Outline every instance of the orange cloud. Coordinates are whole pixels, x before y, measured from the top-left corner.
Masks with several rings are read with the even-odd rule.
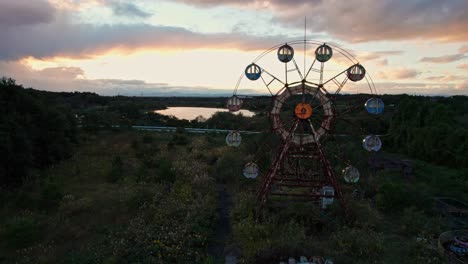
[[[459,52],[462,53],[468,53],[468,45],[463,45],[465,46],[461,46],[459,49]]]
[[[447,63],[454,62],[465,58],[467,57],[463,54],[455,54],[451,55],[447,55],[434,57],[425,57],[420,60],[421,62],[440,63]]]
[[[403,68],[390,68],[387,70],[378,72],[378,77],[384,79],[406,79],[413,78],[419,75],[421,73],[418,71],[413,69]]]
[[[239,33],[219,33],[203,34],[177,27],[155,26],[142,24],[132,25],[109,25],[95,26],[87,24],[69,24],[64,21],[57,21],[46,26],[36,26],[17,28],[2,32],[2,41],[0,41],[0,59],[13,60],[26,57],[47,58],[59,56],[75,58],[92,57],[114,51],[126,53],[147,49],[168,50],[203,49],[235,49],[247,51],[256,50],[263,50],[273,43],[284,42],[289,38],[280,35],[263,37]]]
[[[468,70],[468,64],[460,64],[462,65],[458,65],[457,68],[465,70]]]

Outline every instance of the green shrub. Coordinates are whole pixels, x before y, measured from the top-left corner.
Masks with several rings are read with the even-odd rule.
[[[306,237],[304,227],[301,225],[293,221],[286,223],[277,222],[275,219],[271,219],[262,223],[255,222],[254,218],[246,218],[241,220],[233,225],[233,236],[235,241],[239,244],[242,249],[243,256],[248,263],[253,263],[257,258],[268,259],[273,256],[293,254],[296,252],[302,251],[302,247]]]
[[[132,149],[137,150],[139,150],[140,146],[140,144],[138,140],[132,140],[131,145]]]
[[[424,230],[426,225],[428,222],[428,218],[424,215],[423,211],[418,210],[415,207],[412,207],[404,209],[401,219],[400,232],[405,235],[409,236],[414,235],[416,235],[420,233]]]
[[[145,203],[152,202],[152,198],[154,194],[147,188],[142,187],[138,187],[133,190],[126,201],[127,206],[132,209],[138,208],[144,204]]]
[[[16,195],[14,195],[13,201],[13,205],[18,208],[25,209],[33,209],[37,208],[37,205],[38,201],[32,196],[31,192],[21,190],[20,189]]]
[[[142,143],[148,144],[152,143],[154,140],[153,136],[149,134],[145,134],[143,137],[142,141],[144,142]]]
[[[117,156],[112,160],[111,169],[107,177],[107,180],[112,183],[114,183],[118,181],[123,175],[123,162],[121,157],[119,156]]]
[[[226,182],[230,182],[234,181],[237,177],[242,177],[243,159],[239,157],[239,154],[233,151],[231,151],[224,154],[221,158],[217,160],[215,170],[215,178],[219,181]]]
[[[168,147],[173,147],[175,145],[187,145],[189,143],[189,139],[188,138],[185,134],[177,133],[175,134],[174,134],[171,140],[168,144]]]
[[[445,263],[438,253],[438,252],[432,249],[428,240],[424,239],[412,239],[408,247],[409,254],[408,259],[408,263],[417,264],[436,264]]]
[[[40,195],[40,199],[39,203],[41,208],[44,209],[53,209],[58,207],[62,198],[64,195],[63,187],[60,185],[56,183],[47,182],[42,186]]]
[[[380,186],[378,192],[376,196],[376,203],[377,207],[383,211],[388,213],[394,210],[399,210],[407,206],[408,204],[407,198],[407,194],[404,190],[404,188],[402,184],[391,182],[387,182]]]
[[[42,233],[40,224],[38,220],[34,217],[30,215],[23,216],[15,217],[6,222],[2,228],[0,233],[1,241],[4,247],[12,249],[18,249],[26,247],[31,245],[38,241],[41,237]]]
[[[382,234],[376,232],[371,229],[365,228],[351,228],[345,227],[331,235],[330,241],[330,252],[334,255],[337,263],[380,263],[380,262],[384,248],[384,240]]]
[[[170,160],[164,159],[162,159],[158,161],[157,174],[161,180],[161,181],[166,182],[174,182],[175,180],[175,174],[173,170],[172,169],[172,164]]]

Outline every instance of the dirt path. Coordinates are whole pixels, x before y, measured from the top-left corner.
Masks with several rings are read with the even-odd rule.
[[[223,262],[232,264],[236,263],[236,256],[232,256],[229,252],[225,252],[226,244],[231,234],[231,228],[229,218],[229,214],[232,203],[230,194],[227,192],[225,184],[217,184],[217,189],[219,197],[219,204],[217,210],[218,215],[219,219],[215,227],[215,236],[214,240],[211,244],[208,249],[208,253],[216,258],[216,263],[221,263]]]

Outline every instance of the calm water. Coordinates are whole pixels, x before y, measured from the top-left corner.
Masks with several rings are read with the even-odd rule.
[[[207,119],[211,117],[214,113],[219,112],[228,112],[228,109],[218,108],[193,107],[170,107],[163,110],[157,110],[153,112],[164,115],[170,115],[174,116],[179,119],[183,119],[192,120],[201,115],[202,116]],[[234,113],[237,114],[241,113],[245,116],[252,117],[255,113],[248,110],[241,110]]]

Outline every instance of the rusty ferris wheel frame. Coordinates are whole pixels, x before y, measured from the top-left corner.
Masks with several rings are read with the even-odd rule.
[[[253,81],[261,80],[264,86],[268,91],[272,99],[271,108],[268,113],[271,125],[271,133],[275,133],[280,136],[282,142],[278,147],[274,158],[268,171],[262,178],[262,182],[257,192],[257,214],[261,211],[271,196],[302,197],[314,202],[322,202],[321,209],[325,208],[336,198],[346,213],[346,207],[341,190],[322,144],[324,138],[334,133],[334,124],[336,119],[364,105],[367,111],[372,114],[380,114],[383,110],[383,102],[379,99],[373,97],[377,92],[372,79],[365,69],[352,54],[336,45],[305,39],[274,46],[260,54],[245,70],[241,75],[235,87],[233,95],[227,102],[227,108],[233,112],[238,111],[242,104],[242,97],[237,93],[244,77]],[[348,81],[357,82],[365,79],[371,98],[364,98],[356,103],[339,108],[336,104],[336,99]],[[350,65],[331,78],[324,79],[325,64],[333,57],[333,52],[336,52],[348,60]],[[276,50],[279,62],[284,63],[284,79],[276,76],[260,65],[261,59]],[[281,111],[286,102],[293,98],[298,99],[290,122],[285,121]],[[291,46],[303,45],[304,51],[303,71],[302,72],[294,56],[295,49]],[[316,46],[315,57],[310,65],[306,65],[307,51],[307,45]],[[298,74],[299,80],[290,82],[287,74]],[[271,87],[275,83],[281,86],[275,93]],[[253,163],[247,163],[254,171],[259,167]],[[316,114],[322,112],[321,122],[317,122]],[[315,76],[314,81],[311,80],[310,76]]]

